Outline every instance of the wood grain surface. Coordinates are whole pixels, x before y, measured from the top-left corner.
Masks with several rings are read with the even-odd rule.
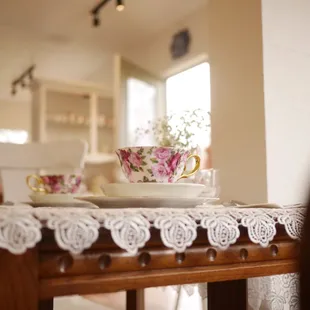
[[[36,249],[32,250],[28,250],[24,255],[15,255],[3,250],[0,250],[0,310],[38,310],[38,299],[39,301],[38,290],[39,283],[38,274],[38,253]]]
[[[268,262],[250,263],[202,267],[177,268],[173,269],[149,270],[137,272],[115,273],[100,275],[79,276],[44,279],[40,279],[40,298],[44,299],[56,296],[60,296],[78,294],[93,294],[138,289],[149,287],[208,282],[215,282],[245,279],[252,277],[266,276],[280,274],[296,272],[298,268],[296,260],[281,260]]]

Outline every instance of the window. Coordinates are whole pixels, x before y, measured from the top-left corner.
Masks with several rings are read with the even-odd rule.
[[[166,83],[167,103],[167,114],[182,114],[183,111],[201,109],[207,116],[211,109],[210,88],[210,68],[209,63],[205,62],[168,78]],[[201,146],[206,146],[210,144],[210,137],[204,133],[199,133],[200,137],[197,137],[197,143]]]
[[[171,113],[181,112],[185,110],[196,109],[201,109],[209,112],[211,108],[210,99],[210,68],[209,63],[205,62],[196,66],[175,75],[174,75],[167,79],[167,112]]]
[[[148,128],[148,123],[149,121],[153,122],[156,116],[156,90],[154,86],[146,83],[146,82],[133,78],[129,78],[127,83],[128,89],[127,124],[127,129],[128,145],[136,146],[145,145],[154,145],[154,136],[148,135],[141,136],[137,141],[136,128]]]
[[[18,130],[4,129],[0,129],[0,142],[3,143],[25,144],[28,140],[28,132],[24,130]]]

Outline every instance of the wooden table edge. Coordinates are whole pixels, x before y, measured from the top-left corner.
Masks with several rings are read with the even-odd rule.
[[[150,287],[154,287],[185,284],[227,281],[282,274],[298,272],[298,265],[295,259],[288,260],[282,260],[254,263],[245,263],[226,265],[203,267],[177,268],[166,270],[158,270],[135,272],[128,272],[100,275],[93,275],[43,279],[39,280],[39,299],[47,299],[59,296],[107,293],[139,289]]]

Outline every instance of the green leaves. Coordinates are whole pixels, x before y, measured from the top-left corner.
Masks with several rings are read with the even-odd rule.
[[[130,165],[131,170],[136,171],[134,172],[139,172],[139,171],[138,167],[134,166],[131,162]]]

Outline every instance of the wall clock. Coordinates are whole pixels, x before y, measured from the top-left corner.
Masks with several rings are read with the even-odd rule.
[[[183,29],[177,33],[173,36],[172,41],[170,48],[172,59],[177,59],[184,56],[185,55],[189,52],[190,43],[191,41],[191,37],[188,29]]]

